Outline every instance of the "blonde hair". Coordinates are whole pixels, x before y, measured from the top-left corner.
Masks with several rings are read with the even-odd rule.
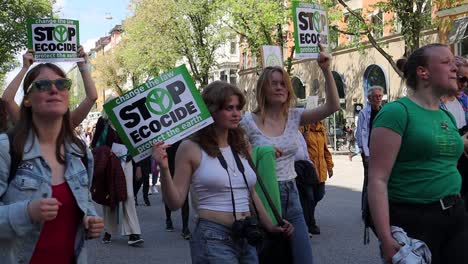
[[[282,109],[283,113],[287,115],[290,107],[295,103],[296,97],[292,87],[292,84],[288,74],[284,69],[278,66],[269,66],[264,69],[261,73],[257,82],[256,91],[256,96],[257,106],[253,112],[260,115],[262,122],[264,121],[265,117],[265,108],[267,103],[266,100],[266,91],[271,85],[272,74],[275,72],[281,73],[283,77],[283,81],[287,90],[288,94],[286,102],[282,105]]]

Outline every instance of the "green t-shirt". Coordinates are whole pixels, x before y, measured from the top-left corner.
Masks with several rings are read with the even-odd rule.
[[[454,123],[454,117],[449,113],[442,110],[429,110],[422,107],[405,97],[399,100],[402,104],[395,102],[389,103],[385,105],[374,120],[373,128],[384,127],[392,130],[402,136],[401,146],[391,173],[388,184],[388,192],[389,200],[395,202],[420,203],[430,203],[436,201],[445,196],[459,194],[461,186],[461,177],[456,167],[457,162],[463,151],[463,142]]]

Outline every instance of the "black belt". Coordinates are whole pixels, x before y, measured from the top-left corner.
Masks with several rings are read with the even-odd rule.
[[[442,209],[442,210],[446,210],[454,206],[460,201],[461,197],[459,194],[457,195],[452,195],[446,196],[442,198],[438,201]]]
[[[443,211],[453,207],[458,204],[461,200],[461,196],[459,194],[455,195],[449,195],[442,198],[437,201],[425,204],[415,203],[406,203],[394,202],[390,201],[391,205],[407,207],[413,208],[415,207],[419,208],[423,208],[435,210],[441,210]]]

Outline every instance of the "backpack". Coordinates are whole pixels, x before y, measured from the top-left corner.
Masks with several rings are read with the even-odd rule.
[[[7,179],[7,184],[10,184],[13,179],[15,178],[17,169],[21,161],[12,153],[13,143],[13,131],[9,131],[5,134],[7,134],[9,142],[9,152],[11,159],[9,174],[8,181]],[[85,167],[86,170],[88,170],[88,155],[86,151],[84,156],[80,158]]]

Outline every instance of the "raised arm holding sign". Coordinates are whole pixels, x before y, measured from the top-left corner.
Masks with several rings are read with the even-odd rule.
[[[84,120],[97,99],[97,93],[95,85],[90,73],[88,70],[88,63],[87,56],[82,47],[80,45],[76,55],[82,60],[77,63],[79,69],[83,80],[86,96],[85,98],[75,110],[71,111],[71,118],[72,126],[76,127]],[[5,102],[7,106],[7,110],[10,118],[15,124],[19,118],[19,107],[14,100],[15,96],[22,81],[31,66],[35,61],[34,56],[35,52],[32,50],[28,50],[23,56],[23,65],[21,69],[5,90],[2,96],[2,98]]]

